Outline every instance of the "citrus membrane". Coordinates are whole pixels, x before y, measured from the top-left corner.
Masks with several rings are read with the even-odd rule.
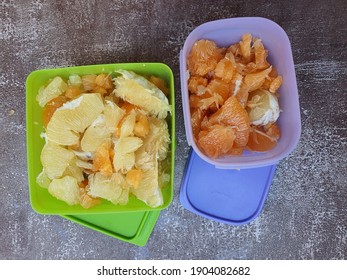
[[[256,125],[261,125],[263,126],[277,121],[280,112],[278,100],[276,96],[270,92],[266,90],[258,89],[260,90],[255,91],[250,94],[248,103],[247,104],[247,109],[249,116],[251,124]]]

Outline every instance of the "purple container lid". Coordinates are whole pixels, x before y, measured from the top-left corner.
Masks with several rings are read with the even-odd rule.
[[[234,18],[218,20],[202,24],[192,31],[187,38],[180,54],[180,72],[182,97],[184,118],[186,132],[187,142],[202,159],[215,166],[222,169],[239,169],[259,167],[276,164],[280,160],[289,155],[294,149],[299,141],[301,130],[301,125],[299,101],[294,65],[290,42],[286,33],[279,25],[272,21],[264,18],[254,17],[247,17],[243,18]],[[267,152],[261,153],[245,153],[240,156],[224,157],[213,160],[200,151],[193,139],[190,114],[188,86],[187,82],[189,78],[189,74],[187,70],[187,58],[194,43],[200,39],[207,39],[215,41],[219,47],[226,47],[240,41],[243,34],[251,32],[252,36],[260,38],[269,52],[268,61],[276,68],[278,72],[283,78],[283,83],[279,90],[279,100],[281,111],[278,123],[281,130],[281,137],[275,148]]]
[[[190,211],[203,217],[223,223],[233,225],[242,225],[250,222],[260,214],[267,196],[276,167],[276,165],[270,165],[258,168],[245,169],[237,170],[217,169],[212,165],[203,160],[192,150],[186,166],[185,174],[182,181],[180,192],[180,201],[183,207]]]

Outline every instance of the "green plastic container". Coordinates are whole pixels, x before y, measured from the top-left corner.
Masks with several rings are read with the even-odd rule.
[[[124,63],[122,64],[113,64],[82,66],[39,70],[32,72],[28,77],[26,83],[26,117],[27,139],[27,151],[28,173],[30,197],[32,208],[37,212],[41,214],[75,215],[86,214],[97,214],[135,212],[139,212],[158,211],[167,208],[171,202],[173,197],[174,177],[175,134],[175,114],[174,79],[172,71],[167,65],[160,63]],[[112,73],[119,69],[130,70],[147,77],[154,75],[164,79],[170,90],[169,101],[172,107],[172,114],[168,118],[168,122],[171,139],[171,143],[170,147],[171,151],[168,155],[167,164],[168,172],[171,176],[169,184],[162,188],[164,203],[160,207],[154,208],[149,207],[143,202],[131,195],[127,205],[115,205],[103,199],[100,204],[89,209],[85,209],[79,205],[70,206],[50,195],[47,190],[39,186],[36,182],[36,178],[42,170],[42,165],[40,161],[40,154],[45,141],[39,136],[44,130],[42,122],[42,109],[38,104],[36,100],[36,96],[40,87],[45,84],[48,80],[56,76],[60,76],[67,79],[69,75],[74,74],[83,75],[87,74]]]

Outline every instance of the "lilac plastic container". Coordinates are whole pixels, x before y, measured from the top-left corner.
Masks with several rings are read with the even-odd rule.
[[[199,157],[218,168],[225,169],[241,169],[268,166],[276,164],[279,160],[283,159],[293,151],[299,141],[301,130],[301,124],[298,93],[293,59],[290,42],[286,33],[279,25],[268,19],[256,17],[246,17],[244,18],[236,18],[224,19],[210,22],[200,25],[190,33],[186,40],[180,55],[180,72],[182,97],[184,118],[187,141]],[[267,152],[261,153],[254,153],[246,152],[240,156],[236,156],[212,159],[203,154],[195,144],[192,133],[189,102],[188,84],[187,83],[189,76],[187,69],[187,58],[194,43],[200,39],[207,39],[215,41],[219,47],[226,47],[241,40],[241,36],[246,33],[251,33],[252,36],[259,37],[268,51],[268,61],[276,68],[278,72],[283,78],[283,83],[279,90],[280,97],[279,102],[282,111],[278,121],[281,131],[281,137],[275,148]]]

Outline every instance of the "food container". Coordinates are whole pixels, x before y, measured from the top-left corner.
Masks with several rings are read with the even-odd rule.
[[[32,207],[35,211],[41,214],[76,215],[83,214],[113,214],[127,212],[138,212],[159,211],[168,207],[172,200],[173,196],[174,165],[175,143],[175,124],[174,93],[174,80],[172,71],[167,65],[160,63],[126,63],[122,64],[110,64],[72,67],[51,69],[38,70],[31,73],[28,77],[26,83],[26,117],[27,139],[27,156],[30,199]],[[129,70],[145,76],[155,75],[163,79],[167,84],[170,89],[169,101],[172,109],[172,113],[168,120],[169,129],[171,140],[170,151],[168,154],[168,172],[170,175],[170,182],[162,188],[164,202],[161,206],[154,208],[149,207],[143,202],[131,195],[128,204],[124,205],[115,205],[108,201],[104,200],[98,205],[89,209],[85,209],[79,205],[70,206],[64,202],[55,198],[48,193],[47,189],[42,188],[36,183],[36,179],[42,168],[40,156],[44,141],[39,135],[43,132],[42,115],[42,109],[35,99],[39,89],[43,85],[50,79],[56,76],[60,76],[67,79],[70,74],[76,74],[81,75],[88,74],[111,73],[119,69]]]
[[[185,42],[180,54],[180,73],[183,109],[186,134],[188,143],[199,156],[204,160],[218,168],[229,169],[239,169],[259,167],[276,164],[280,160],[287,156],[296,146],[300,137],[301,127],[299,103],[298,93],[293,58],[289,40],[284,30],[274,22],[264,18],[251,17],[247,18],[238,18],[224,19],[210,22],[200,25],[190,33]],[[261,39],[265,47],[269,52],[268,61],[277,68],[278,73],[283,76],[283,83],[278,91],[280,95],[279,100],[281,111],[278,123],[280,127],[282,135],[275,148],[265,153],[245,153],[240,156],[236,156],[212,159],[203,154],[194,142],[191,125],[188,87],[187,82],[189,78],[189,74],[187,70],[187,58],[194,43],[200,39],[207,39],[215,41],[218,47],[226,47],[241,40],[241,36],[246,33],[251,33],[252,35]]]
[[[187,140],[192,149],[181,185],[180,198],[182,205],[187,209],[201,216],[231,225],[240,225],[248,223],[257,217],[262,210],[275,170],[276,164],[291,153],[299,141],[301,130],[301,124],[298,93],[294,65],[290,43],[288,37],[283,29],[274,22],[264,18],[251,17],[216,20],[200,25],[189,34],[180,53],[180,73],[184,120]],[[187,69],[187,58],[195,42],[201,39],[213,40],[220,47],[226,47],[238,42],[244,33],[250,33],[255,37],[260,38],[269,53],[268,59],[269,63],[275,66],[278,72],[283,78],[283,83],[279,90],[279,101],[281,112],[278,121],[281,131],[281,137],[276,147],[266,153],[246,152],[239,156],[231,156],[214,159],[208,157],[200,151],[193,138],[190,113],[188,85],[189,73]]]

